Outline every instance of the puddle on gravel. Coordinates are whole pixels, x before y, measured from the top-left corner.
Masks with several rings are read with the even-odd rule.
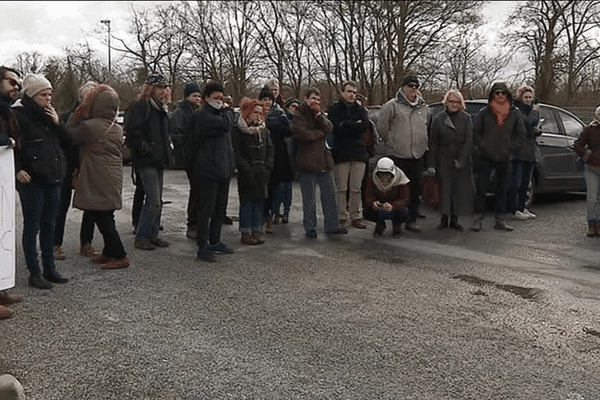
[[[505,285],[482,279],[475,276],[465,275],[456,275],[452,277],[452,278],[461,280],[468,283],[477,285],[482,286],[491,286],[496,288],[502,290],[509,292],[522,298],[528,300],[536,298],[542,291],[541,289],[533,288],[529,288],[511,285]],[[478,292],[473,294],[479,294]]]

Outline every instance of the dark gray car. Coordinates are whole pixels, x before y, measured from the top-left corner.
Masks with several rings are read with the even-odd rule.
[[[529,189],[529,200],[525,207],[529,207],[538,193],[554,193],[574,191],[585,191],[585,184],[583,176],[583,165],[577,162],[578,157],[573,151],[573,147],[586,125],[578,117],[566,110],[548,104],[539,104],[541,135],[537,137],[536,163]],[[481,109],[488,104],[488,100],[466,100],[467,110],[473,120]],[[442,103],[435,103],[429,106],[430,116],[443,111]],[[371,120],[376,121],[379,109],[371,109],[369,113]]]

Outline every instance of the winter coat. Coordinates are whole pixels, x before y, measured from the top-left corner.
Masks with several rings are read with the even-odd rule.
[[[498,126],[495,115],[489,106],[485,106],[477,115],[473,133],[474,143],[474,147],[482,157],[495,161],[506,161],[511,159],[518,151],[522,146],[523,138],[525,134],[525,126],[520,112],[513,107],[511,110],[502,127]]]
[[[233,147],[235,156],[235,163],[238,171],[237,182],[240,202],[251,200],[266,200],[268,196],[268,186],[270,175],[274,165],[274,150],[271,141],[269,131],[265,126],[259,133],[251,134],[246,133],[236,124],[231,131]]]
[[[119,102],[119,98],[106,91],[98,94],[91,108],[91,113],[89,119],[81,120],[74,116],[70,118],[67,128],[74,141],[80,145],[80,166],[77,180],[74,187],[75,191],[73,202],[74,207],[83,210],[108,211],[122,209],[122,201],[123,172],[122,161],[122,149],[123,131],[121,126],[115,123]]]
[[[395,98],[390,100],[382,106],[381,110],[377,119],[377,130],[386,146],[386,155],[407,159],[420,159],[428,149],[428,137],[427,133],[428,111],[428,106],[419,96],[415,107],[411,106],[405,96],[403,91],[399,90]]]
[[[192,174],[200,179],[215,181],[229,181],[233,175],[235,168],[235,163],[231,137],[231,130],[235,116],[231,110],[216,109],[207,104],[202,109],[195,111],[190,121],[186,135],[188,154],[187,164],[192,170]]]
[[[331,171],[333,167],[333,159],[329,150],[326,146],[326,137],[328,133],[332,132],[333,125],[322,112],[320,116],[315,118],[315,112],[304,102],[296,111],[294,115],[292,127],[295,136],[299,141],[299,152],[296,158],[296,165],[299,171],[317,173]]]
[[[293,133],[290,120],[283,109],[278,104],[274,104],[268,114],[266,125],[270,133],[270,137],[274,151],[274,165],[270,180],[272,184],[276,184],[282,181],[291,181],[294,177],[292,159],[289,142]]]
[[[140,100],[133,103],[129,108],[125,114],[125,129],[132,152],[132,163],[134,167],[142,168],[151,167],[159,169],[164,169],[169,166],[171,154],[170,129],[170,124],[167,112],[152,105],[151,100],[147,101]]]
[[[369,126],[369,120],[367,110],[363,107],[355,103],[350,105],[342,101],[338,101],[329,108],[328,117],[333,125],[333,147],[331,151],[335,164],[339,163],[353,161],[366,161],[367,157],[367,151],[365,145],[364,137]]]
[[[532,162],[532,163],[536,161],[535,154],[537,145],[536,140],[536,127],[539,121],[539,111],[533,109],[533,106],[524,103],[518,100],[514,101],[515,106],[522,114],[523,120],[525,127],[525,134],[522,145],[515,155],[514,159],[523,161]]]
[[[600,168],[600,125],[588,125],[584,130],[575,144],[574,150],[582,159],[586,153],[585,145],[592,152],[586,163],[593,167]]]
[[[469,114],[463,111],[453,114],[444,111],[434,116],[431,123],[430,138],[431,145],[427,158],[428,166],[435,168],[440,179],[442,191],[442,203],[441,212],[445,215],[469,215],[473,212],[472,208],[475,194],[472,170],[471,152],[473,145],[473,139],[472,126]]]
[[[176,109],[169,114],[169,118],[171,127],[170,131],[173,145],[173,156],[175,164],[175,167],[181,168],[185,167],[186,153],[185,138],[185,134],[188,124],[192,117],[194,112],[197,108],[196,104],[186,100],[182,100],[177,105]]]
[[[366,183],[365,192],[364,196],[365,200],[365,204],[363,204],[363,209],[373,210],[373,204],[376,200],[382,203],[390,203],[392,206],[392,211],[399,211],[408,206],[410,202],[410,190],[408,184],[394,186],[389,190],[384,192],[377,187],[374,182],[372,176],[368,176]]]
[[[66,158],[61,147],[61,143],[70,141],[63,124],[56,125],[38,104],[26,95],[20,102],[15,104],[14,109],[20,128],[20,136],[15,158],[16,171],[23,170],[31,176],[31,183],[50,184],[61,184],[65,176],[67,167]]]
[[[17,142],[19,135],[19,128],[17,119],[11,106],[11,102],[7,99],[1,96],[0,97],[0,146],[7,146],[12,144],[11,138]]]

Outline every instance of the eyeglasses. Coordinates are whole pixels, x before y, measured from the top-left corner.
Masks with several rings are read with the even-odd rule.
[[[419,89],[419,85],[414,83],[410,83],[406,85],[408,86],[408,87],[412,89]]]
[[[494,94],[499,95],[506,95],[507,92],[505,91],[498,90],[494,92],[496,93]]]

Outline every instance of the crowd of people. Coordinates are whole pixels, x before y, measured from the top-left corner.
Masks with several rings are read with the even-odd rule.
[[[421,94],[419,77],[407,75],[395,96],[382,106],[375,123],[357,96],[358,84],[349,80],[339,87],[340,99],[325,111],[319,89],[309,87],[302,100],[283,99],[278,80],[268,80],[256,98],[243,97],[236,111],[220,82],[209,82],[202,87],[193,81],[184,86],[184,97],[170,113],[171,86],[162,74],[150,74],[141,89],[137,100],[126,109],[123,127],[116,123],[120,96],[110,86],[88,81],[79,90],[79,100],[72,110],[60,116],[52,104],[53,86],[44,76],[31,74],[21,79],[19,71],[1,66],[0,114],[2,125],[0,144],[14,148],[17,190],[23,212],[22,244],[31,286],[44,290],[69,281],[58,272],[55,261],[67,257],[62,245],[66,214],[70,204],[83,211],[80,235],[80,253],[105,270],[126,268],[131,264],[115,225],[114,212],[122,208],[123,169],[122,162],[123,129],[132,153],[132,176],[136,185],[133,208],[134,248],[145,251],[168,247],[170,243],[160,237],[163,200],[164,170],[175,164],[184,168],[190,188],[186,213],[187,237],[197,241],[197,259],[207,262],[217,262],[216,254],[232,254],[235,250],[221,241],[221,226],[229,220],[226,214],[231,179],[237,169],[240,241],[244,245],[262,245],[275,224],[289,224],[293,179],[300,181],[305,237],[317,238],[317,184],[319,188],[325,235],[348,234],[348,228],[367,229],[365,220],[375,222],[373,237],[383,236],[388,219],[392,221],[392,235],[399,238],[404,230],[418,234],[424,171],[439,178],[442,196],[438,229],[464,230],[458,217],[472,217],[471,230],[480,232],[486,207],[485,194],[492,191],[496,196],[494,230],[512,231],[506,216],[521,220],[536,218],[526,207],[528,185],[535,162],[535,136],[540,134],[534,89],[526,85],[518,89],[516,100],[505,83],[494,83],[489,93],[488,103],[473,120],[467,112],[463,96],[459,90],[447,90],[443,99],[444,110],[432,116]],[[600,106],[593,121],[584,131],[575,149],[586,165],[588,236],[600,236]],[[21,296],[0,292],[0,318],[8,318],[12,313],[5,306],[21,300]],[[96,226],[105,243],[100,253],[91,245]],[[41,268],[37,250],[38,237],[41,251]]]

